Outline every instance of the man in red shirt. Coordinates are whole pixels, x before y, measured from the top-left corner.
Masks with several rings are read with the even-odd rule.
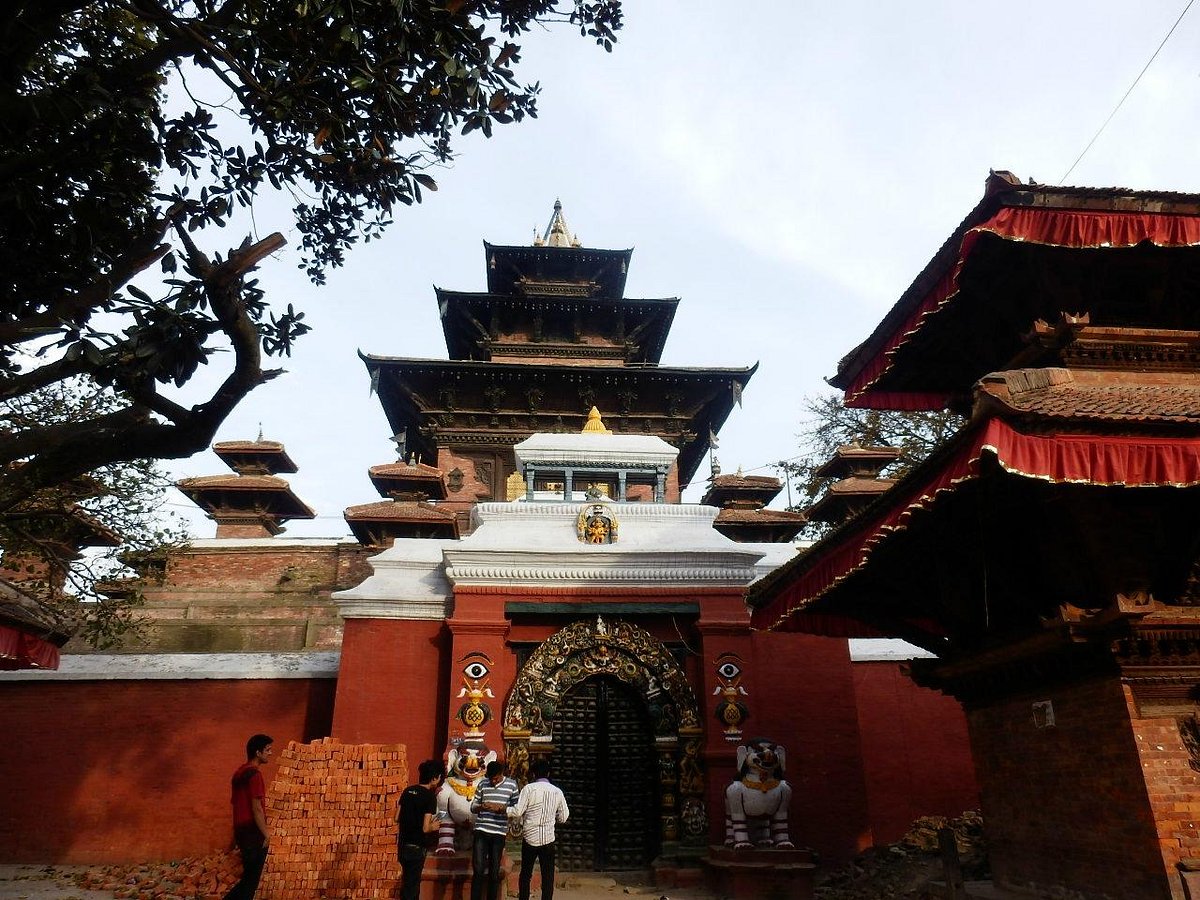
[[[265,786],[260,767],[271,760],[273,739],[265,734],[256,734],[249,739],[246,746],[247,761],[235,771],[231,780],[234,838],[242,857],[243,869],[242,879],[225,895],[225,900],[253,900],[267,856],[269,839],[264,807]]]

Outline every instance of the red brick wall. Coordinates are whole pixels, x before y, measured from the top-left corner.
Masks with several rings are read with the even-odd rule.
[[[754,667],[755,694],[745,699],[752,715],[743,727],[746,737],[765,736],[785,745],[787,752],[787,778],[793,789],[791,812],[791,835],[796,845],[814,847],[831,866],[841,865],[871,842],[859,725],[856,713],[854,676],[846,641],[807,635],[759,632],[754,635],[755,656]],[[714,697],[703,698],[710,726],[714,727]]]
[[[1083,898],[1166,898],[1170,896],[1133,731],[1121,686],[1115,677],[1107,677],[1013,697],[967,713],[980,788],[993,872],[997,885],[1034,886],[1049,892],[1067,884]],[[1031,704],[1045,699],[1053,704],[1055,727],[1036,728]]]
[[[271,734],[280,749],[290,740],[307,741],[329,734],[333,680],[191,680],[181,681],[12,682],[0,684],[0,706],[9,738],[0,757],[0,856],[4,862],[80,864],[157,861],[205,854],[227,848],[231,842],[229,775],[245,758],[245,740],[257,731]]]
[[[1165,869],[1171,876],[1173,896],[1182,897],[1182,889],[1177,883],[1177,863],[1182,859],[1200,857],[1200,773],[1190,767],[1191,758],[1181,739],[1177,719],[1173,717],[1140,718],[1126,688],[1128,707],[1133,712],[1132,727],[1151,808],[1156,824],[1158,841]]]
[[[965,716],[956,699],[918,686],[901,673],[898,662],[854,662],[853,671],[871,828],[876,843],[892,843],[901,837],[916,818],[931,815],[956,816],[966,810],[979,808],[979,798]]]

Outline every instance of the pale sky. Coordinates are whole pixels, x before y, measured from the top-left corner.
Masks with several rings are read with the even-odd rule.
[[[395,460],[389,427],[356,353],[446,359],[433,286],[476,292],[486,288],[482,243],[523,244],[547,224],[555,198],[586,247],[634,248],[626,296],[682,298],[662,361],[669,366],[761,366],[719,436],[722,471],[773,474],[768,464],[797,454],[803,397],[821,392],[838,359],[866,336],[979,198],[990,167],[1043,182],[1200,192],[1200,10],[1190,11],[1099,140],[1065,182],[1062,177],[1142,69],[1185,6],[1185,0],[1141,2],[767,2],[732,4],[707,0],[628,0],[625,30],[611,55],[564,27],[526,41],[521,78],[543,83],[539,119],[462,140],[453,167],[431,173],[441,185],[419,208],[401,209],[383,241],[357,248],[322,289],[308,284],[289,250],[264,263],[258,275],[274,305],[302,307],[315,331],[300,340],[286,374],[254,392],[229,419],[217,440],[265,438],[282,441],[301,470],[288,480],[319,518],[289,523],[286,535],[343,536],[343,508],[379,499],[365,474],[369,466]],[[167,464],[176,476],[227,472],[213,453]],[[264,205],[255,213],[259,231],[288,231],[288,220]],[[216,526],[194,511],[194,537],[211,537]],[[196,510],[181,494],[171,494],[172,509]],[[698,501],[701,483],[684,496]]]

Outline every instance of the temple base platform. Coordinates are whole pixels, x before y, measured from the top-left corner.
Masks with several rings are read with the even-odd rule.
[[[739,850],[719,845],[712,845],[703,863],[717,896],[734,900],[812,900],[814,893],[814,877],[817,866],[810,851],[805,849],[780,850],[754,848]]]

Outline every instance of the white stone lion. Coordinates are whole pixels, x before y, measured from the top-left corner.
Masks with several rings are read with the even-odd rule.
[[[496,752],[490,750],[482,740],[468,740],[451,747],[447,755],[447,776],[438,794],[438,812],[442,816],[435,853],[439,855],[451,855],[457,850],[468,850],[471,844],[473,818],[470,808],[477,787],[483,781],[487,764],[498,758]]]
[[[726,788],[726,845],[738,849],[746,849],[752,846],[780,849],[794,848],[788,832],[788,816],[792,791],[790,785],[783,778],[786,754],[784,747],[766,739],[755,738],[737,748],[738,778]]]

